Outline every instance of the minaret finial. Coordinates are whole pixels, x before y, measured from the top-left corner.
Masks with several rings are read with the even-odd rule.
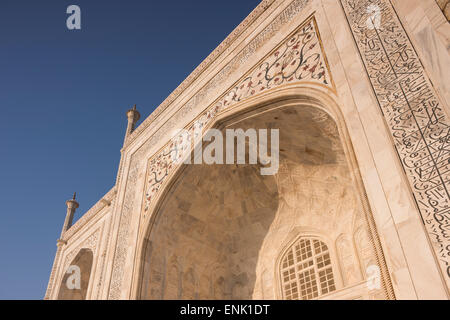
[[[137,122],[140,118],[140,113],[137,111],[137,107],[135,103],[132,108],[128,110],[126,114],[127,115],[128,125],[127,123],[127,128],[124,140],[124,146],[128,137],[134,130],[135,126]]]
[[[74,192],[73,197],[72,199],[66,201],[67,210],[66,212],[66,216],[62,230],[60,239],[63,239],[64,235],[64,234],[72,225],[73,218],[76,210],[79,206],[78,202],[74,199],[76,199],[76,192]]]

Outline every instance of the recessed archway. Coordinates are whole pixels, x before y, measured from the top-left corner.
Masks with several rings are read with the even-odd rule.
[[[341,251],[335,249],[336,241],[344,237],[352,240],[356,226],[367,228],[364,211],[358,198],[358,191],[335,120],[326,111],[314,106],[289,104],[284,106],[269,107],[222,122],[220,129],[233,128],[280,129],[280,165],[278,173],[272,176],[261,176],[260,165],[184,165],[162,199],[153,216],[151,227],[147,230],[143,244],[137,297],[141,299],[247,299],[256,298],[265,299],[282,298],[278,261],[289,239],[298,229],[308,229],[329,239],[333,268],[336,272],[336,291],[364,280],[358,249],[351,246],[345,248],[345,260],[339,255]],[[375,264],[377,260],[375,250],[369,239],[365,239],[364,250]],[[347,274],[349,270],[358,272],[349,283]]]
[[[70,264],[61,282],[59,291],[58,296],[58,300],[84,300],[86,299],[90,276],[92,267],[93,259],[93,251],[87,248],[82,248],[75,257]],[[68,286],[68,280],[71,283]]]

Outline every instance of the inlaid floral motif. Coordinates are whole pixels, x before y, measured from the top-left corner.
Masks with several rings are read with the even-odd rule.
[[[234,104],[252,96],[283,84],[302,81],[316,82],[332,88],[332,81],[323,50],[315,19],[311,17],[280,45],[250,71],[235,85],[198,117],[186,130],[190,133],[187,137],[180,134],[175,134],[173,139],[158,153],[149,161],[147,184],[145,198],[144,213],[148,211],[150,205],[156,194],[160,189],[164,180],[176,166],[177,161],[181,160],[191,149],[191,142],[195,135],[201,134],[201,130],[214,119],[217,114]]]

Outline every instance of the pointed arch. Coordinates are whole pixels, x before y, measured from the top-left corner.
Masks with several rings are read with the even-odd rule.
[[[84,300],[87,298],[87,294],[93,261],[93,253],[91,249],[86,248],[82,248],[68,266],[61,282],[57,299],[60,300]]]

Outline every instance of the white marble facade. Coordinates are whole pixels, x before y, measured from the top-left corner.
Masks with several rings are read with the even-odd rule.
[[[450,87],[450,24],[435,0],[264,0],[173,92],[150,116],[134,128],[140,114],[132,108],[127,114],[129,120],[117,178],[112,189],[74,224],[67,219],[60,239],[45,298],[52,299],[448,299],[450,284],[450,169]],[[204,128],[280,128],[280,169],[274,176],[260,176],[257,165],[178,165],[167,156],[176,146],[171,133],[176,129],[192,130],[196,124]],[[64,286],[70,264],[79,264],[82,271],[82,290],[68,291]],[[301,263],[308,270],[293,276]],[[70,199],[68,216],[76,209]]]

